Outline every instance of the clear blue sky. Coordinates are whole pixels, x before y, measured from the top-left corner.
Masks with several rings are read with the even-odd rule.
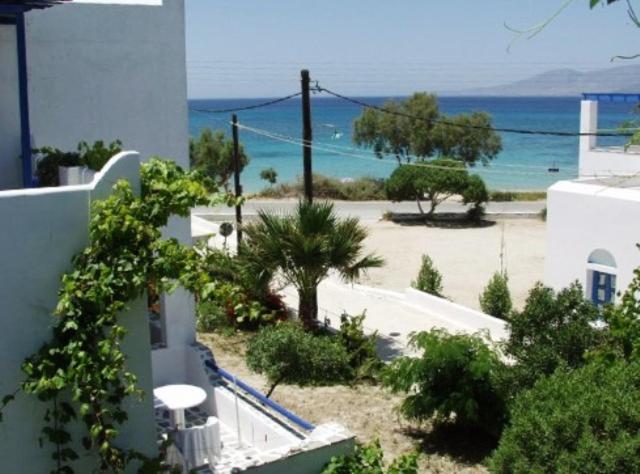
[[[627,19],[625,3],[589,11],[588,0],[576,0],[537,37],[516,42],[508,53],[507,48],[514,36],[503,24],[524,29],[550,17],[564,0],[342,0],[186,0],[187,61],[190,98],[269,97],[287,94],[299,89],[299,70],[305,66],[326,87],[356,95],[398,95],[420,90],[443,92],[505,83],[552,69],[567,67],[582,70],[610,67],[610,57],[615,54],[630,54],[640,52],[640,31]]]

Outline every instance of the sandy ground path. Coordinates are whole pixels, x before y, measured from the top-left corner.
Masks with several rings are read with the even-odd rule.
[[[455,302],[479,310],[478,297],[493,273],[500,269],[501,238],[504,231],[504,259],[509,278],[509,285],[516,308],[522,306],[529,290],[535,282],[543,278],[545,247],[545,222],[540,219],[518,219],[499,220],[493,225],[485,227],[459,228],[442,228],[419,225],[402,225],[386,221],[363,220],[369,231],[369,236],[366,241],[366,250],[382,256],[385,260],[385,267],[370,270],[360,283],[367,285],[397,291],[403,291],[417,275],[421,261],[421,255],[425,253],[429,255],[443,276],[444,294]]]

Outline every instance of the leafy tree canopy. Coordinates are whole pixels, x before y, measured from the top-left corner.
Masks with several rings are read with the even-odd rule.
[[[454,116],[444,116],[439,110],[436,95],[424,93],[416,93],[409,98],[401,101],[393,100],[382,105],[387,112],[366,108],[354,123],[354,142],[359,145],[372,148],[380,158],[389,155],[394,156],[399,164],[403,162],[410,163],[414,157],[425,158],[446,156],[470,165],[480,161],[484,164],[495,158],[502,148],[500,135],[485,127],[491,127],[491,117],[483,112],[475,112],[470,115],[462,114]]]
[[[489,197],[487,192],[478,191],[481,177],[471,177],[464,164],[459,161],[445,158],[433,160],[407,165],[402,165],[395,169],[387,181],[385,187],[388,198],[393,201],[415,200],[421,213],[424,213],[421,202],[424,198],[430,201],[429,215],[433,214],[437,206],[450,197],[456,195],[463,195],[467,192],[473,192],[467,197],[475,203]]]
[[[191,138],[189,144],[189,155],[191,168],[198,170],[221,186],[227,188],[231,177],[234,173],[233,144],[232,140],[226,139],[224,131],[213,131],[208,128],[206,128],[201,131],[199,138]],[[249,159],[240,143],[239,149],[240,161],[240,172],[248,164]]]

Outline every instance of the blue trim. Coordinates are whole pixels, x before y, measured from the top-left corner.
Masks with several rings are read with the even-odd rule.
[[[599,305],[600,303],[599,295],[600,283],[600,272],[594,270],[592,274],[592,285],[591,300],[595,305]]]
[[[297,416],[280,405],[264,396],[264,395],[234,376],[222,369],[218,367],[211,361],[205,361],[205,365],[216,372],[225,379],[235,384],[243,390],[258,399],[262,403],[268,406],[292,422],[306,430],[311,431],[315,429],[315,426]]]
[[[9,14],[16,15],[28,11],[30,8],[24,5],[10,4],[0,4],[0,14]]]
[[[34,180],[32,166],[31,143],[30,121],[29,114],[28,87],[27,57],[26,46],[26,30],[24,13],[18,13],[16,17],[17,52],[18,66],[19,92],[20,117],[21,129],[21,141],[22,163],[23,185],[26,188],[34,186]]]
[[[640,102],[640,93],[601,93],[596,92],[592,93],[582,93],[583,100],[589,100],[601,102],[630,103]]]

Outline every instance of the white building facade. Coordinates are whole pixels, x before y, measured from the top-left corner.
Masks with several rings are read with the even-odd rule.
[[[106,197],[115,181],[126,178],[139,191],[139,163],[154,155],[169,158],[188,169],[188,120],[185,51],[184,1],[180,0],[64,1],[43,9],[29,9],[28,4],[57,0],[15,0],[15,4],[0,4],[0,240],[0,397],[13,392],[22,381],[21,362],[50,338],[61,275],[71,269],[71,258],[87,245],[91,201]],[[194,299],[181,289],[162,297],[160,320],[149,319],[146,301],[133,302],[124,316],[129,334],[122,347],[146,397],[143,401],[128,401],[129,421],[123,426],[117,443],[152,456],[157,453],[158,437],[164,430],[163,409],[154,405],[153,389],[159,385],[186,383],[203,387],[208,397],[197,413],[217,417],[223,430],[223,456],[215,461],[215,472],[230,472],[235,468],[257,472],[319,472],[331,456],[352,450],[353,436],[337,425],[312,426],[266,398],[217,366],[209,350],[196,342]],[[20,395],[6,410],[0,428],[0,472],[41,473],[53,470],[50,446],[39,447],[38,440],[46,406],[31,397]],[[73,151],[80,141],[117,140],[128,150],[113,158],[89,184],[48,188],[36,188],[30,148],[50,146]],[[189,219],[172,219],[164,232],[190,244],[191,232]],[[96,460],[86,456],[77,461],[76,472],[93,472]]]
[[[559,181],[549,188],[547,196],[547,245],[545,265],[545,283],[558,290],[568,286],[577,279],[583,286],[586,298],[598,305],[616,302],[619,294],[624,292],[633,278],[633,271],[640,266],[640,250],[636,247],[640,240],[640,154],[632,147],[627,149],[623,146],[611,147],[599,147],[595,135],[585,135],[580,137],[579,176],[576,180]],[[598,103],[602,101],[639,102],[640,96],[635,94],[585,94],[581,106],[581,133],[596,133],[598,129]]]

